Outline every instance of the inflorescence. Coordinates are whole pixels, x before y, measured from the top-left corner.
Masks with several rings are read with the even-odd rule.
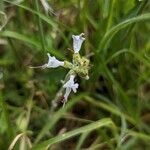
[[[81,56],[79,53],[80,50],[83,42],[86,39],[82,36],[84,36],[84,33],[79,34],[81,35],[72,35],[73,41],[73,57],[72,62],[66,61],[61,61],[57,59],[53,56],[52,56],[48,53],[47,52],[48,58],[48,63],[45,64],[41,66],[35,67],[30,67],[33,68],[44,68],[42,69],[48,68],[52,68],[63,67],[69,69],[69,71],[67,75],[67,78],[65,79],[63,87],[62,87],[65,91],[63,98],[63,106],[64,106],[68,99],[69,95],[71,92],[72,90],[75,94],[76,93],[79,86],[79,84],[74,82],[74,80],[76,76],[77,75],[83,78],[88,80],[89,78],[88,74],[89,68],[89,60],[86,58]]]

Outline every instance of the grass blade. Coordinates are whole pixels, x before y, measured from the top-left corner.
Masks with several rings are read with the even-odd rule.
[[[49,140],[43,142],[39,144],[34,146],[32,149],[33,150],[40,150],[52,145],[52,144],[60,142],[72,137],[73,137],[79,134],[88,132],[102,127],[113,125],[113,123],[110,118],[104,118],[106,119],[102,119],[93,123],[89,124],[79,128],[72,131],[70,131],[61,135],[59,135]]]
[[[38,49],[41,50],[42,48],[41,43],[37,40],[34,38],[28,37],[30,36],[25,35],[12,31],[3,31],[5,32],[1,32],[0,35],[3,37],[7,37],[16,39],[21,41],[24,42],[25,45],[29,46],[29,44],[33,45],[34,46]],[[53,55],[57,56],[59,58],[63,58],[63,57],[58,51],[50,50],[52,49],[47,49],[47,51],[48,51]]]
[[[44,56],[46,54],[45,43],[44,33],[43,30],[43,26],[41,18],[38,16],[38,27],[40,38],[41,43],[43,51],[44,51]],[[35,0],[35,4],[37,12],[40,12],[39,3],[37,0]]]
[[[150,13],[145,13],[147,14],[143,14],[139,16],[128,19],[120,23],[113,27],[105,33],[104,37],[103,38],[100,43],[99,47],[97,51],[97,53],[101,53],[102,51],[106,51],[109,44],[109,43],[115,34],[122,29],[123,29],[129,25],[133,23],[147,20],[150,20]]]

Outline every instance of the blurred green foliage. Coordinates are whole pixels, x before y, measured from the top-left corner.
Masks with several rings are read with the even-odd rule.
[[[58,150],[86,150],[113,149],[129,150],[133,149],[148,150],[150,146],[150,129],[149,125],[150,121],[150,12],[150,0],[144,0],[143,1],[135,0],[47,0],[51,9],[47,14],[40,0],[1,0],[0,3],[0,150],[11,149],[27,150],[32,148],[42,150],[49,145],[49,149]],[[52,69],[32,69],[28,66],[35,66],[43,64],[47,61],[47,52],[61,60],[71,60],[72,52],[67,49],[72,47],[72,35],[84,32],[86,39],[80,54],[88,56],[91,62],[90,79],[86,81],[80,78],[77,79],[80,86],[77,93],[71,96],[66,106],[62,108],[61,98],[57,98],[58,107],[52,111],[52,100],[56,98],[57,93],[62,86],[61,80],[63,80],[67,71],[62,68]]]

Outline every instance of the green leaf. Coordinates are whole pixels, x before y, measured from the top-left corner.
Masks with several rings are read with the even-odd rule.
[[[6,14],[4,12],[0,11],[0,31],[4,28],[7,23],[8,19]]]

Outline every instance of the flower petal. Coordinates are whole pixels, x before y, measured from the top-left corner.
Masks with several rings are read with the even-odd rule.
[[[68,99],[68,97],[72,89],[75,94],[77,91],[77,87],[78,89],[79,84],[74,82],[75,75],[70,75],[70,79],[63,85],[63,88],[67,89],[66,90],[64,96],[64,104]]]
[[[67,102],[69,94],[70,94],[71,90],[71,88],[66,88],[65,95],[64,93],[64,98],[65,102]]]
[[[83,36],[84,36],[84,33],[79,34],[81,35],[72,35],[73,41],[73,49],[75,53],[78,53],[80,51],[82,44],[85,39]]]
[[[62,61],[57,60],[54,56],[51,56],[48,52],[47,54],[49,59],[46,67],[49,68],[56,68],[60,66],[63,66],[64,64],[64,62]]]

